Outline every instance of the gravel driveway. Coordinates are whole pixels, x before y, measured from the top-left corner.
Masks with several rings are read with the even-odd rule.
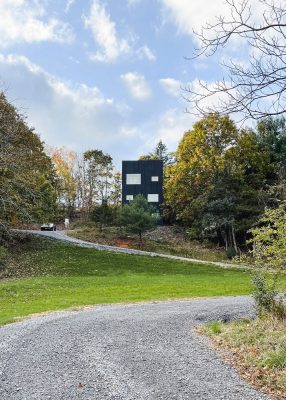
[[[101,306],[89,308],[81,311],[61,312],[36,317],[0,328],[0,400],[82,399],[103,400],[157,400],[161,399],[220,400],[247,400],[270,399],[242,381],[233,369],[220,360],[205,338],[199,337],[191,331],[195,325],[211,320],[239,318],[253,315],[253,306],[250,298],[246,296],[240,297],[214,298],[196,300]]]

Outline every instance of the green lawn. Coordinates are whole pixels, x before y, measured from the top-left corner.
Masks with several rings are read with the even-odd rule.
[[[145,300],[187,298],[209,296],[234,295],[248,294],[251,290],[248,272],[234,269],[230,270],[208,265],[176,261],[158,258],[110,253],[92,249],[82,248],[61,242],[57,242],[49,240],[33,239],[11,249],[6,268],[0,271],[0,324],[11,322],[20,317],[35,313],[93,304],[143,301]]]

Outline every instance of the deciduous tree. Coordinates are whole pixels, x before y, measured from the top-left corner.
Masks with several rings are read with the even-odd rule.
[[[49,220],[54,217],[56,209],[56,177],[50,158],[45,154],[43,144],[37,134],[27,124],[24,117],[19,113],[13,105],[8,102],[4,93],[0,93],[0,228],[0,240],[4,237],[8,226],[13,223]]]

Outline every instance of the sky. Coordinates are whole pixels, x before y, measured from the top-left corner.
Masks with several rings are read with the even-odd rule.
[[[201,26],[226,10],[224,0],[25,0],[0,0],[0,85],[14,105],[27,115],[28,122],[36,131],[47,145],[67,148],[80,152],[90,149],[101,149],[111,155],[117,165],[123,159],[136,159],[152,150],[160,139],[165,143],[170,151],[174,151],[185,131],[190,129],[195,120],[194,115],[184,112],[188,104],[183,98],[183,88],[190,84],[195,84],[200,79],[211,83],[220,76],[219,53],[212,58],[186,59],[193,56],[194,48],[199,44],[192,30],[199,30]],[[234,57],[240,45],[234,44],[229,51]]]

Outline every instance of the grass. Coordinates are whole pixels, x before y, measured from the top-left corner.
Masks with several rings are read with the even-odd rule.
[[[165,241],[143,239],[142,243],[140,243],[135,235],[129,235],[128,237],[123,232],[119,232],[117,227],[106,227],[101,233],[95,224],[90,223],[85,226],[81,225],[69,231],[67,235],[83,240],[96,243],[112,245],[118,245],[118,241],[121,239],[129,239],[129,247],[146,251],[179,256],[196,259],[200,259],[210,261],[225,261],[230,262],[224,250],[216,248],[210,245],[202,244],[196,241],[186,240],[178,240],[177,243]]]
[[[19,317],[23,317],[30,314],[53,310],[58,310],[87,305],[105,303],[114,303],[213,296],[249,294],[251,290],[248,272],[234,269],[230,270],[204,264],[177,261],[160,258],[110,253],[76,246],[67,243],[33,238],[10,249],[6,265],[0,272],[0,324],[12,322]]]
[[[286,320],[279,320],[268,314],[263,317],[252,321],[244,320],[225,324],[218,322],[208,324],[202,328],[203,332],[211,337],[217,346],[228,350],[228,361],[236,367],[245,379],[267,393],[271,394],[278,399],[286,399]]]

